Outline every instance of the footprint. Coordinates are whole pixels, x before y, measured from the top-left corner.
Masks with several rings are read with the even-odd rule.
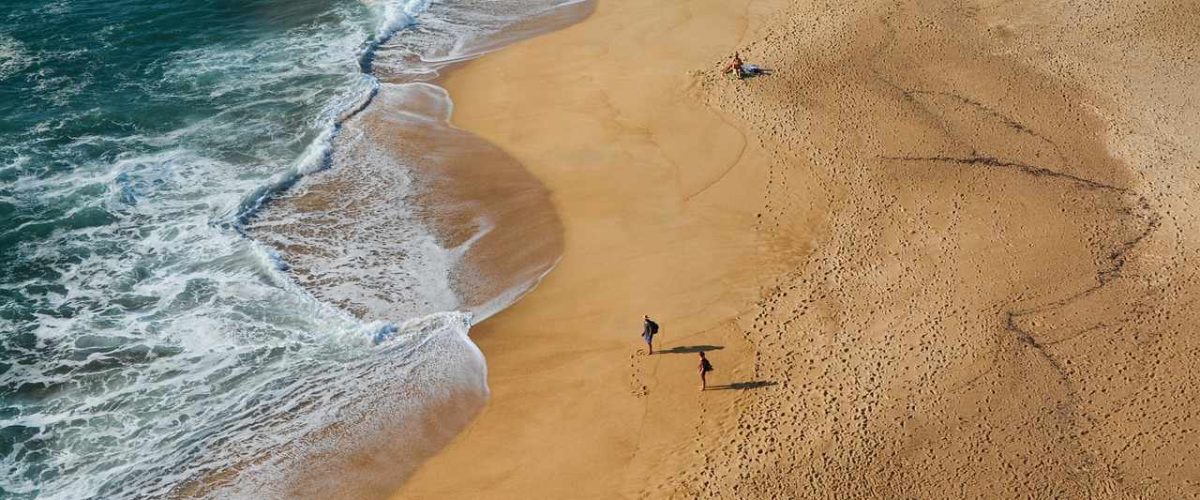
[[[647,358],[645,350],[639,349],[630,355],[630,393],[637,397],[643,397],[648,395],[648,388],[644,381],[643,372],[643,361]]]

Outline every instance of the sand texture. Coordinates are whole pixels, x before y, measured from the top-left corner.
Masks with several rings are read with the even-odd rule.
[[[811,498],[1180,498],[1200,495],[1200,418],[1198,407],[1200,218],[1193,202],[1200,199],[1200,3],[1179,1],[1093,3],[1060,1],[600,1],[589,20],[486,57],[452,74],[446,85],[455,101],[454,123],[502,148],[548,187],[565,229],[561,264],[533,294],[474,330],[489,363],[492,400],[480,417],[397,494],[407,498]],[[774,73],[740,82],[724,78],[717,69],[734,50]],[[662,354],[640,354],[640,317],[646,312],[663,323]],[[710,392],[697,391],[696,350],[707,350],[717,368]]]

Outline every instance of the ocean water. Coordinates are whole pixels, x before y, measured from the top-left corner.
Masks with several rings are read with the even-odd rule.
[[[386,488],[461,427],[486,400],[486,365],[466,334],[475,318],[456,295],[449,274],[459,249],[446,247],[415,217],[373,240],[380,248],[401,249],[382,261],[368,248],[336,261],[344,273],[370,275],[371,265],[391,269],[372,295],[339,282],[301,282],[274,245],[255,240],[246,229],[271,202],[314,174],[372,149],[339,150],[342,124],[373,104],[382,86],[422,88],[443,68],[536,32],[530,21],[575,2],[556,0],[371,1],[358,0],[9,0],[0,14],[0,231],[0,494],[4,498],[280,497],[297,493],[294,484],[307,482],[306,495],[335,495],[348,489],[330,476]],[[338,470],[338,457],[366,457],[386,468],[379,481]],[[319,298],[341,289],[371,307],[359,311]],[[387,171],[403,186],[404,165]],[[347,199],[372,194],[347,190]],[[394,197],[401,213],[407,197]]]

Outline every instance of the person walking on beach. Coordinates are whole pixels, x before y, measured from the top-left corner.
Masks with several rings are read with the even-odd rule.
[[[653,353],[653,348],[652,344],[653,338],[659,331],[659,326],[657,323],[650,319],[648,315],[644,315],[644,327],[642,337],[648,347],[648,353],[652,355]]]
[[[713,371],[713,366],[706,357],[704,351],[699,351],[699,372],[701,383],[701,391],[705,391],[707,387],[706,377],[707,373]]]

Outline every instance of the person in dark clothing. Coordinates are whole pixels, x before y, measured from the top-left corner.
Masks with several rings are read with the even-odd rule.
[[[642,337],[648,347],[649,354],[653,354],[653,348],[652,344],[653,338],[659,331],[659,325],[646,315],[644,318],[644,327]]]
[[[701,382],[701,391],[705,391],[707,386],[706,377],[707,373],[713,371],[713,366],[706,357],[704,352],[702,350],[699,354],[699,371]]]

